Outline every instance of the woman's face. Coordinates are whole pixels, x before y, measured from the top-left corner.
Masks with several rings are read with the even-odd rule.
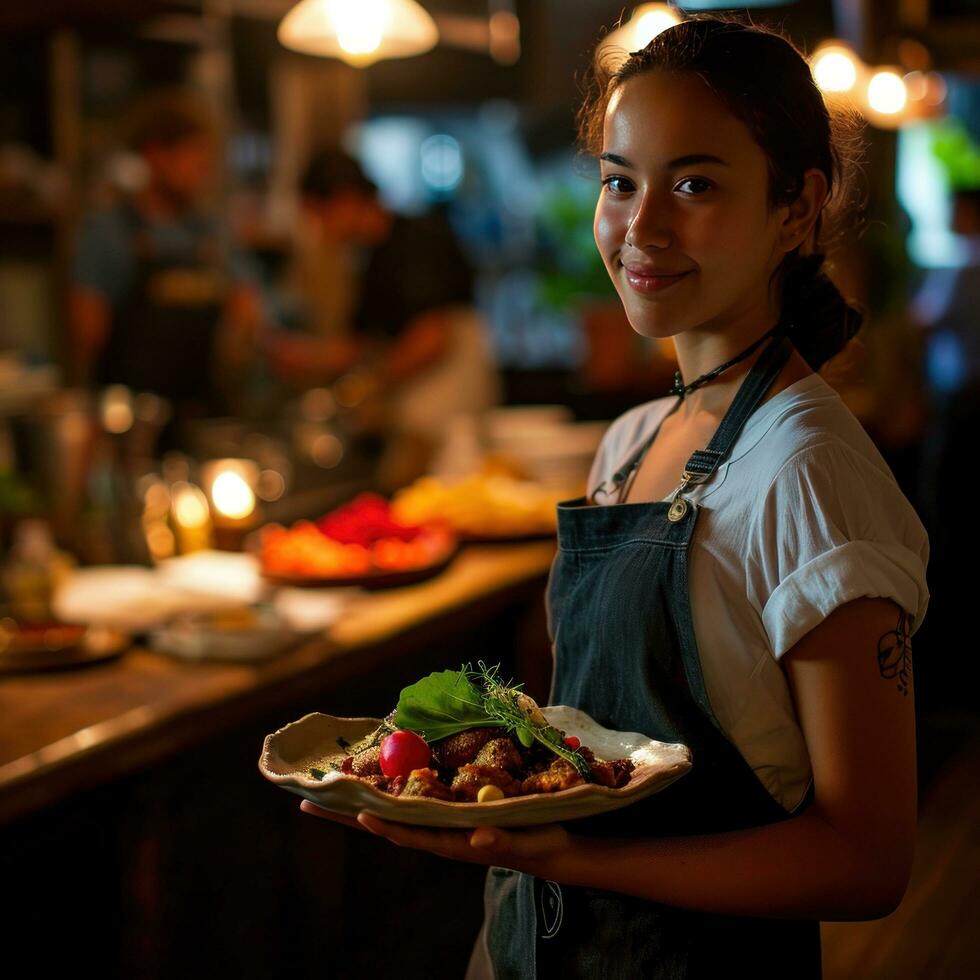
[[[785,255],[776,245],[786,208],[769,213],[767,202],[767,163],[763,152],[742,122],[728,112],[695,75],[653,71],[631,78],[614,92],[605,114],[601,167],[602,187],[595,212],[594,233],[597,246],[634,329],[643,336],[663,338],[689,331],[753,330],[776,322],[775,298],[766,287],[770,275]]]

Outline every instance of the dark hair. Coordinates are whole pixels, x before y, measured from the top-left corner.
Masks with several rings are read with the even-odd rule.
[[[812,77],[807,61],[791,40],[770,27],[743,21],[738,15],[695,14],[655,36],[643,49],[630,53],[626,60],[611,51],[594,59],[586,93],[577,115],[579,139],[585,151],[595,156],[601,151],[604,115],[611,96],[627,79],[656,69],[696,74],[731,113],[745,123],[768,159],[768,207],[786,206],[800,193],[806,169],[819,168],[827,179],[828,197],[824,210],[835,226],[854,205],[846,200],[855,177],[860,173],[859,144],[862,124],[856,110],[828,108]],[[786,255],[772,276],[780,275],[781,321],[799,352],[815,371],[845,348],[864,320],[864,312],[845,299],[822,267],[829,240],[821,212],[813,228],[814,251],[801,255],[805,242]]]
[[[336,194],[348,191],[358,192],[373,197],[377,192],[377,187],[365,174],[357,160],[338,147],[332,147],[317,152],[310,160],[300,181],[300,191],[305,196],[323,199],[327,199]]]
[[[132,148],[139,151],[150,145],[173,146],[184,141],[202,136],[214,136],[216,132],[215,119],[201,98],[193,90],[181,88],[167,88],[155,90],[142,97],[129,114],[126,125],[128,141]]]

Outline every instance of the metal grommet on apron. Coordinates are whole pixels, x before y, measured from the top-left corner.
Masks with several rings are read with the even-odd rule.
[[[549,702],[581,708],[607,728],[639,732],[666,742],[684,742],[692,750],[692,770],[665,789],[620,810],[569,823],[570,832],[581,835],[644,838],[712,834],[777,822],[793,816],[776,802],[720,726],[709,703],[702,674],[689,599],[688,561],[700,505],[682,495],[689,485],[709,481],[791,353],[791,341],[777,335],[754,364],[706,449],[695,452],[687,463],[682,484],[670,501],[592,507],[584,497],[558,504],[558,548],[547,591],[549,622],[554,641],[555,670]],[[490,868],[485,893],[487,916],[481,938],[496,980],[542,977],[665,980],[715,980],[737,969],[754,978],[819,980],[821,973],[819,921],[718,915],[684,909],[604,890],[559,884],[508,869]],[[653,435],[624,469],[634,472]]]

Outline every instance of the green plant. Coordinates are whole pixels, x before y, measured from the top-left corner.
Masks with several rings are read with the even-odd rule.
[[[545,306],[564,311],[584,298],[611,297],[615,292],[593,238],[593,214],[595,206],[595,186],[584,181],[578,184],[558,185],[547,195],[539,216],[539,230],[547,259],[539,265],[538,292],[540,302]]]
[[[980,145],[973,138],[962,121],[954,116],[948,116],[931,124],[932,131],[932,151],[944,170],[951,189],[969,189],[980,188]]]

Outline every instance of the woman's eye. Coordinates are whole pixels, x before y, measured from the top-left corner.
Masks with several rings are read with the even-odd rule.
[[[624,177],[616,175],[611,175],[602,180],[603,186],[615,193],[626,193],[633,189],[631,181]]]
[[[710,182],[702,178],[695,177],[693,178],[687,178],[680,182],[676,187],[681,187],[686,184],[691,184],[702,185],[706,189],[710,189],[712,186]],[[704,190],[693,192],[693,197],[705,192]]]

